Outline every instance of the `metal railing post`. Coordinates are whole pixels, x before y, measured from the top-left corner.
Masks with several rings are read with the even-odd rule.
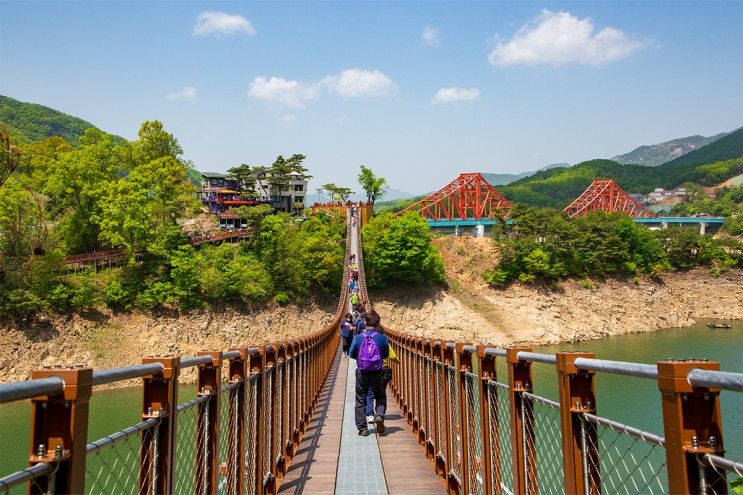
[[[413,389],[413,393],[411,398],[412,406],[412,425],[413,433],[420,442],[421,426],[422,385],[420,365],[420,361],[422,342],[420,338],[411,338],[412,357],[411,362],[412,367]]]
[[[169,357],[147,357],[142,360],[142,364],[159,363],[163,366],[162,373],[143,377],[143,390],[142,419],[157,418],[161,421],[157,428],[145,431],[142,436],[142,448],[140,454],[139,493],[144,495],[173,493],[175,483],[175,458],[178,393],[179,357],[167,356]]]
[[[531,362],[518,359],[517,354],[522,351],[530,352],[532,347],[513,347],[507,349],[506,359],[508,367],[509,391],[509,404],[510,416],[512,461],[514,482],[513,487],[515,494],[528,495],[537,494],[534,440],[534,427],[528,427],[527,422],[533,421],[533,406],[531,401],[524,399],[523,392],[532,392],[532,383]]]
[[[216,495],[218,486],[219,458],[220,395],[221,383],[222,351],[197,352],[197,356],[210,356],[212,359],[211,363],[198,365],[197,392],[198,396],[208,396],[208,400],[199,406],[197,419],[196,452],[200,452],[202,457],[196,456],[196,480],[202,484],[195,489],[203,495]]]
[[[445,479],[448,477],[449,458],[448,417],[448,407],[449,393],[446,384],[446,366],[444,362],[444,350],[447,346],[445,341],[440,341],[438,349],[434,350],[435,359],[435,363],[440,370],[440,375],[444,383],[443,394],[438,394],[439,382],[438,376],[436,379],[436,389],[437,413],[442,422],[437,421],[437,440],[435,460],[437,475]],[[438,427],[443,426],[443,431]]]
[[[454,417],[451,413],[451,404],[458,400],[457,392],[456,388],[453,396],[451,392],[449,366],[456,367],[457,363],[455,359],[456,354],[454,350],[447,342],[442,342],[442,357],[445,388],[445,400],[446,430],[443,435],[446,439],[446,464],[445,479],[449,488],[449,492],[452,493],[452,473],[454,472],[456,460],[455,444],[452,437],[455,435],[455,430],[460,418]]]
[[[278,405],[275,422],[279,427],[275,434],[278,447],[276,454],[276,474],[279,479],[283,478],[287,468],[286,449],[286,444],[284,434],[287,430],[286,422],[287,420],[287,399],[288,395],[287,390],[287,346],[282,342],[276,344],[277,352],[277,374],[275,378],[277,392],[274,403]]]
[[[500,454],[499,441],[498,414],[495,415],[493,424],[491,424],[489,411],[492,407],[497,409],[497,402],[491,406],[488,381],[496,381],[496,368],[495,357],[485,354],[485,345],[478,345],[477,350],[478,372],[480,397],[481,423],[480,439],[482,448],[481,455],[483,477],[484,495],[494,495],[492,487],[501,487],[501,480],[500,463],[492,464],[491,459]],[[489,432],[493,432],[491,443]],[[496,454],[491,457],[491,453]]]
[[[297,450],[300,437],[298,417],[300,413],[299,406],[299,399],[298,395],[299,391],[298,382],[299,366],[299,346],[298,341],[294,340],[289,344],[290,366],[291,374],[289,380],[291,386],[291,390],[288,395],[289,397],[289,437],[287,447],[287,457],[292,459]]]
[[[64,390],[57,395],[36,397],[32,399],[32,420],[30,436],[30,446],[29,465],[33,466],[40,463],[48,463],[55,467],[53,474],[39,478],[34,482],[29,482],[27,492],[31,494],[62,493],[83,493],[85,485],[86,449],[87,442],[89,402],[92,392],[92,369],[86,367],[64,368],[50,368],[32,371],[31,379],[39,379],[54,376],[61,378],[65,384]]]
[[[238,387],[234,390],[235,400],[230,400],[229,407],[230,412],[229,417],[232,421],[230,423],[227,438],[228,445],[227,474],[227,492],[234,495],[242,495],[245,491],[243,471],[246,448],[245,441],[245,428],[247,416],[246,404],[250,357],[248,348],[243,347],[229,349],[240,353],[239,357],[230,359],[228,365],[230,383],[239,383]]]
[[[422,401],[422,407],[426,408],[425,419],[423,425],[423,434],[420,438],[425,451],[426,455],[429,460],[433,458],[433,447],[429,440],[432,436],[432,428],[433,420],[431,412],[435,410],[433,402],[434,398],[431,388],[433,382],[431,378],[432,368],[432,345],[430,340],[424,340],[422,348],[424,371]]]
[[[727,494],[727,484],[725,477],[712,468],[701,463],[702,458],[705,454],[724,455],[719,395],[720,388],[693,387],[689,382],[687,376],[692,369],[719,371],[719,363],[696,360],[667,360],[657,362],[659,388],[661,393],[668,477],[668,492],[676,494],[702,494],[710,492],[718,494]]]
[[[257,430],[255,435],[256,440],[254,444],[247,447],[252,449],[255,461],[255,477],[253,485],[257,494],[264,494],[264,474],[266,469],[263,464],[263,451],[265,447],[264,439],[266,426],[264,420],[263,408],[267,406],[264,400],[266,357],[265,346],[259,346],[257,354],[252,355],[250,359],[251,375],[256,375],[255,413],[255,417],[252,422]]]
[[[257,486],[262,486],[265,494],[274,494],[277,488],[276,477],[276,458],[274,450],[275,443],[273,438],[276,434],[276,399],[275,395],[276,385],[276,370],[277,352],[275,344],[267,344],[264,348],[264,363],[262,377],[263,393],[270,391],[272,401],[267,402],[263,400],[262,404],[263,408],[268,411],[268,414],[262,414],[262,418],[268,418],[269,424],[263,424],[262,437],[262,457],[270,463],[267,467],[264,461],[261,483]],[[271,381],[266,379],[270,372],[272,377]],[[264,456],[267,450],[269,456]]]
[[[594,381],[595,372],[578,369],[574,363],[576,358],[594,358],[596,354],[587,352],[557,352],[556,357],[556,366],[558,377],[561,427],[562,459],[565,493],[580,495],[600,495],[600,481],[597,432],[594,424],[582,420],[582,413],[596,414],[595,386]]]
[[[468,399],[466,385],[468,378],[465,373],[474,373],[473,362],[473,356],[471,352],[464,350],[462,343],[457,343],[456,347],[457,361],[457,372],[459,377],[458,384],[459,416],[458,420],[459,424],[459,432],[461,447],[461,479],[458,480],[459,484],[455,493],[459,493],[466,494],[473,493],[473,489],[470,485],[469,472],[474,467],[469,465],[469,449],[475,446],[470,444],[470,440],[467,435],[469,419],[467,414],[468,404]],[[477,429],[477,424],[472,426]]]

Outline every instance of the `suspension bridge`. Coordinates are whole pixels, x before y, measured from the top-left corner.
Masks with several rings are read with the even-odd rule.
[[[349,305],[346,266],[335,321],[298,339],[201,353],[192,357],[158,356],[144,357],[140,365],[98,371],[85,366],[39,368],[30,380],[0,385],[0,403],[31,400],[29,467],[9,474],[0,465],[0,493],[59,494],[270,494],[281,493],[338,494],[561,494],[640,493],[721,494],[729,492],[729,481],[743,475],[743,462],[726,457],[720,409],[722,391],[743,392],[743,374],[720,371],[718,363],[694,359],[661,361],[654,364],[606,361],[586,352],[535,353],[528,347],[503,348],[419,337],[384,328],[400,361],[394,364],[384,433],[358,437],[353,418],[355,361],[341,357],[338,326]],[[598,414],[596,374],[614,374],[656,382],[662,402],[663,431],[648,432]],[[93,441],[88,438],[89,400],[104,385],[133,379],[142,388],[141,422]],[[558,402],[535,393],[532,366],[550,366],[559,385]],[[345,256],[357,255],[362,300],[371,305],[366,287],[359,230],[348,219]],[[183,397],[181,375],[195,369],[197,380],[195,397]],[[740,431],[731,431],[731,442],[741,442]],[[496,361],[506,367],[505,377],[497,373]]]

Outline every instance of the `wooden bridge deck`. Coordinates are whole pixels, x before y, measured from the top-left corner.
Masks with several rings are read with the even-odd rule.
[[[323,391],[310,424],[289,467],[279,491],[288,494],[387,494],[391,495],[417,493],[436,495],[446,493],[443,480],[437,477],[432,467],[408,426],[391,394],[388,394],[388,404],[385,434],[377,435],[371,428],[372,434],[368,437],[358,437],[352,417],[348,419],[349,409],[346,396],[356,387],[353,375],[349,375],[349,359],[341,356],[339,352]],[[374,462],[373,452],[376,448],[381,462]]]

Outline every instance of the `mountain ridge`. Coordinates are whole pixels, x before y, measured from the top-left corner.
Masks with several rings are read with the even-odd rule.
[[[92,128],[104,132],[92,123],[80,118],[37,103],[25,102],[0,94],[0,123],[6,127],[12,138],[24,143],[38,142],[53,136],[60,136],[72,145],[77,145],[81,136],[87,129]],[[124,140],[121,137],[111,134],[116,140]]]
[[[634,164],[648,166],[658,166],[673,160],[733,133],[734,131],[724,132],[711,136],[696,135],[673,139],[659,143],[648,145],[641,145],[629,152],[612,157],[611,160],[623,164]]]

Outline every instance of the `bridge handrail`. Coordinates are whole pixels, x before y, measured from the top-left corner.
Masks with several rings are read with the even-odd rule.
[[[720,388],[724,390],[732,390],[738,392],[743,392],[743,373],[734,373],[727,371],[713,371],[701,370],[695,367],[686,377],[692,387],[713,387]]]
[[[62,392],[65,387],[65,381],[58,377],[48,377],[4,384],[0,384],[0,404],[22,400],[44,395],[54,395]]]
[[[52,464],[42,462],[32,466],[0,478],[0,490],[7,493],[14,487],[29,481],[32,481],[40,477],[50,475],[54,472],[55,468]]]
[[[657,365],[630,362],[616,361],[588,358],[581,358],[575,359],[575,367],[589,371],[601,371],[610,373],[643,378],[658,379]]]

